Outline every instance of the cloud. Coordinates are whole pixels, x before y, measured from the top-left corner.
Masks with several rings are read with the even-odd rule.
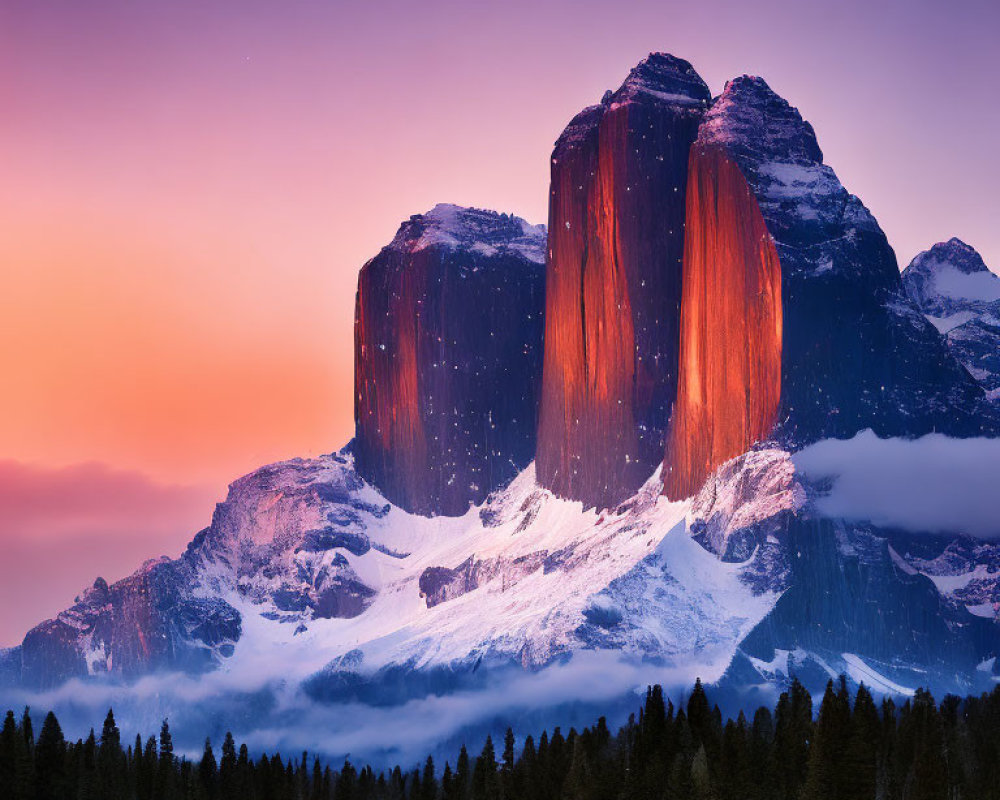
[[[792,457],[797,469],[810,481],[832,482],[829,491],[817,499],[816,506],[821,514],[917,532],[938,533],[959,533],[986,539],[1000,538],[1000,492],[996,483],[1000,472],[1000,439],[973,438],[956,440],[936,433],[916,439],[880,439],[869,429],[846,440],[825,440],[805,448]]]
[[[99,575],[113,581],[129,574],[147,558],[161,554],[177,555],[192,536],[210,521],[214,493],[205,487],[163,485],[138,472],[117,469],[96,462],[60,468],[51,468],[3,459],[0,465],[0,608],[0,646],[17,643],[29,628],[65,608],[81,590]]]
[[[414,766],[429,754],[453,761],[463,741],[476,752],[489,732],[497,742],[509,724],[520,737],[559,725],[566,734],[570,726],[591,725],[603,714],[611,726],[620,725],[637,709],[647,685],[659,683],[677,700],[690,690],[697,673],[694,666],[666,666],[628,657],[616,651],[584,651],[534,672],[516,665],[491,669],[479,686],[422,696],[389,706],[352,702],[327,703],[313,700],[296,685],[276,678],[281,666],[273,661],[257,664],[255,675],[234,676],[224,671],[193,677],[176,674],[147,676],[128,687],[75,680],[53,691],[34,693],[15,691],[0,694],[0,710],[28,705],[40,714],[53,708],[69,738],[82,737],[112,706],[125,739],[157,733],[162,718],[169,717],[176,750],[191,756],[199,755],[206,734],[217,744],[228,729],[255,754],[280,751],[287,756],[307,751],[335,761],[348,756],[356,763],[373,762],[377,767]]]

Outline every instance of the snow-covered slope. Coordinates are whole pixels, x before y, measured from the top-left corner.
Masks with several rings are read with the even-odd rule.
[[[308,461],[294,461],[268,467],[235,483],[210,528],[196,539],[183,558],[193,571],[195,596],[220,597],[240,611],[246,630],[231,659],[220,662],[220,669],[238,669],[244,654],[279,641],[302,680],[320,670],[375,677],[381,669],[403,665],[412,670],[441,668],[456,670],[482,663],[537,668],[580,649],[607,647],[626,654],[697,661],[721,675],[737,641],[767,613],[781,589],[744,578],[755,563],[756,545],[744,547],[739,560],[726,562],[689,535],[693,504],[671,503],[660,495],[658,474],[633,499],[609,513],[584,510],[581,503],[560,499],[536,484],[532,466],[484,504],[459,519],[410,515],[388,504],[353,472],[350,455],[339,454]],[[701,527],[722,530],[712,538],[724,543],[729,529],[764,518],[802,503],[787,469],[778,478],[781,490],[772,490],[773,466],[786,457],[776,451],[741,459],[694,501]]]

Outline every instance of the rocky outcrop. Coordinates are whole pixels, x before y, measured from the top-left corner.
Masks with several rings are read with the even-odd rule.
[[[165,559],[150,560],[132,575],[111,585],[99,578],[68,610],[28,631],[20,648],[21,681],[28,686],[47,689],[73,677],[104,674],[130,679],[166,668],[200,673],[222,658],[229,656],[241,634],[241,615],[225,601],[216,597],[197,597],[191,594],[191,573],[186,564]]]
[[[545,354],[536,468],[540,482],[561,496],[581,500],[588,506],[610,507],[632,495],[654,471],[662,455],[663,435],[676,392],[685,197],[689,148],[710,97],[707,87],[688,62],[663,54],[652,54],[635,68],[618,91],[574,117],[558,140],[552,153],[546,295]]]
[[[226,501],[217,505],[211,525],[196,535],[180,559],[152,559],[127,578],[110,585],[100,577],[66,611],[30,630],[19,647],[0,655],[0,679],[38,688],[55,686],[70,678],[103,675],[126,680],[159,671],[203,672],[215,668],[232,656],[243,633],[243,614],[223,598],[236,597],[267,620],[299,626],[311,620],[356,617],[370,605],[376,593],[378,570],[365,567],[365,559],[374,549],[367,533],[377,527],[390,511],[388,506],[355,472],[348,454],[335,454],[312,460],[298,459],[261,468],[231,484]],[[394,562],[408,555],[383,549],[386,560]]]
[[[1000,278],[988,269],[982,258],[973,248],[955,237],[919,254],[902,273],[903,283],[910,298],[927,318],[946,338],[949,348],[970,373],[986,390],[990,400],[1000,399]]]
[[[785,674],[808,674],[803,661],[814,661],[826,674],[823,681],[840,671],[881,691],[900,691],[897,684],[910,687],[935,685],[938,692],[968,692],[989,676],[976,666],[996,657],[998,641],[996,623],[964,610],[953,611],[934,583],[903,560],[893,546],[891,533],[882,530],[808,515],[788,518],[783,540],[791,554],[789,586],[770,613],[741,643],[740,650],[760,667],[796,656],[801,662],[797,666],[784,665]]]
[[[518,556],[512,559],[500,558],[481,560],[471,557],[455,568],[437,567],[429,567],[420,575],[418,586],[428,608],[432,607],[464,595],[492,581],[499,580],[502,586],[512,585],[536,570],[546,568],[548,551],[539,551]]]
[[[724,459],[769,436],[792,448],[825,437],[844,437],[869,427],[881,436],[918,435],[935,430],[958,436],[996,430],[996,419],[984,409],[984,393],[949,353],[937,330],[923,318],[904,292],[893,252],[874,218],[857,197],[849,194],[823,160],[812,127],[761,79],[746,76],[730,81],[705,116],[691,158],[698,179],[691,184],[684,270],[685,293],[681,332],[680,391],[664,459],[664,489],[670,497],[689,496]],[[699,285],[716,285],[711,298],[701,295]],[[780,349],[772,334],[780,322]],[[780,375],[779,399],[775,397],[775,376]],[[780,284],[780,305],[774,302]]]
[[[298,459],[264,467],[232,483],[226,501],[217,506],[211,526],[192,542],[183,558],[199,576],[199,581],[215,593],[232,589],[275,619],[296,623],[315,618],[350,618],[361,614],[370,604],[378,587],[362,578],[362,560],[372,549],[368,533],[390,510],[355,473],[347,456],[338,454],[312,460]],[[365,490],[373,496],[364,500]]]
[[[460,515],[510,479],[534,457],[542,352],[545,230],[512,216],[440,204],[427,214],[415,216],[401,226],[393,242],[362,268],[359,278],[355,324],[355,453],[358,472],[400,508],[426,515]]]

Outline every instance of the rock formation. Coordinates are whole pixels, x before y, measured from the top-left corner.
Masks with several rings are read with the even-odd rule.
[[[951,350],[970,373],[986,389],[990,400],[1000,399],[1000,278],[987,268],[982,258],[973,248],[955,237],[920,253],[901,274],[908,295],[934,326],[944,335]]]
[[[110,585],[100,578],[76,600],[75,604],[55,618],[40,624],[27,633],[19,650],[19,671],[23,684],[44,689],[72,678],[103,674],[129,679],[167,668],[197,673],[211,667],[220,658],[231,655],[241,632],[241,614],[219,597],[198,597],[191,594],[190,573],[183,563],[163,558],[151,560],[129,577]]]
[[[869,427],[882,436],[917,435],[935,430],[960,436],[995,430],[995,419],[983,413],[983,392],[953,358],[936,330],[923,318],[904,292],[893,252],[875,220],[858,198],[848,193],[824,161],[811,126],[761,79],[746,76],[730,81],[705,116],[692,155],[684,273],[685,291],[681,333],[680,390],[663,463],[665,492],[674,499],[692,494],[721,462],[771,435],[790,448],[825,437],[844,437]],[[780,375],[780,391],[775,395],[775,378]],[[780,343],[773,339],[780,324]],[[714,286],[710,297],[702,287]]]
[[[756,201],[737,165],[720,146],[706,145],[692,148],[688,195],[681,328],[680,378],[677,404],[665,461],[674,496],[692,496],[716,466],[748,450],[751,445],[766,438],[776,422],[781,386],[782,325],[781,270],[778,256]]]
[[[676,393],[681,275],[688,152],[711,94],[688,62],[663,54],[654,54],[638,64],[618,91],[574,117],[558,140],[552,153],[546,298],[545,355],[536,465],[539,482],[563,497],[581,500],[588,506],[611,507],[634,493],[655,469],[662,456],[663,434]]]
[[[534,457],[543,332],[545,229],[511,216],[441,204],[425,215],[416,215],[402,225],[393,241],[362,268],[358,286],[355,329],[355,453],[358,472],[394,503],[409,511],[423,514],[459,515],[510,479]]]

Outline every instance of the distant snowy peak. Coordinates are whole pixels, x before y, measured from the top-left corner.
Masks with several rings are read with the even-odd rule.
[[[1000,278],[989,270],[977,250],[956,238],[936,244],[932,248],[917,255],[903,273],[903,281],[909,295],[925,314],[940,317],[963,311],[981,312],[1000,299]]]
[[[1000,400],[1000,277],[990,271],[976,250],[956,237],[918,254],[902,274],[903,284],[910,298],[933,325],[944,335],[951,350],[972,376],[985,388],[991,400]]]
[[[919,254],[910,265],[917,270],[923,269],[930,270],[946,265],[967,274],[990,271],[981,256],[975,249],[957,237],[953,237],[947,241],[935,244],[930,249]]]
[[[611,104],[628,102],[638,99],[653,100],[681,106],[694,106],[700,109],[706,108],[711,99],[711,94],[706,84],[688,61],[666,53],[651,53],[634,68],[618,90],[606,99]]]
[[[465,250],[487,256],[511,252],[516,253],[535,263],[545,263],[546,230],[544,225],[533,225],[514,215],[441,203],[424,214],[413,215],[401,225],[389,247],[404,252],[416,252],[432,247],[440,247],[452,250]]]

